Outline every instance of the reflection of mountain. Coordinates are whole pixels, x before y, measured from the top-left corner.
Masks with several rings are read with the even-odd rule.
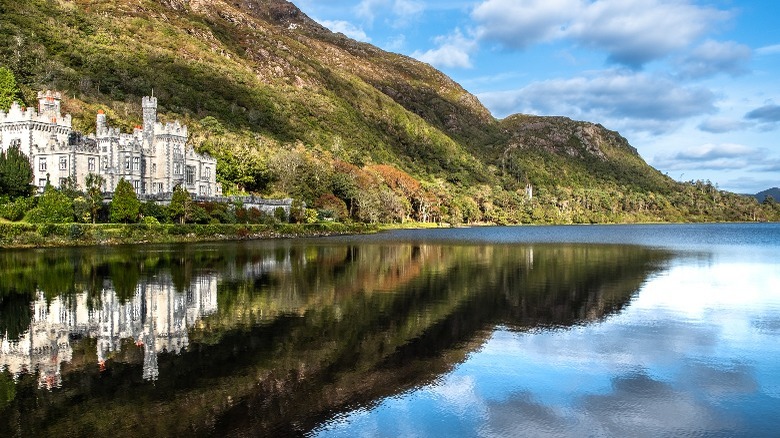
[[[63,373],[63,391],[37,392],[26,388],[37,383],[21,376],[16,393],[39,397],[37,404],[19,395],[7,410],[11,419],[30,408],[41,421],[8,425],[21,435],[118,433],[154,435],[279,435],[302,434],[334,415],[432,381],[449,370],[482,343],[496,324],[522,329],[544,326],[569,326],[601,318],[624,307],[641,283],[669,257],[667,253],[634,247],[567,246],[392,244],[273,243],[202,245],[164,253],[134,254],[142,281],[161,272],[178,271],[178,290],[208,271],[216,280],[218,309],[188,331],[189,347],[178,355],[160,356],[159,377],[154,386],[134,382],[138,370],[133,361],[111,363],[108,380],[92,366]],[[94,270],[82,267],[80,273]]]
[[[157,354],[161,352],[179,353],[188,343],[188,328],[201,318],[216,311],[216,277],[212,275],[195,278],[184,293],[175,292],[170,276],[144,280],[138,284],[130,300],[121,303],[110,283],[100,293],[98,305],[92,309],[88,302],[90,298],[85,292],[71,297],[60,296],[48,301],[42,292],[38,292],[36,300],[32,304],[32,319],[28,331],[15,341],[0,335],[0,369],[6,368],[16,377],[25,372],[39,372],[39,386],[50,388],[61,385],[61,363],[71,361],[73,352],[70,340],[85,337],[97,339],[97,364],[104,370],[106,358],[119,351],[122,339],[131,339],[144,350],[143,379],[155,380],[158,376]]]

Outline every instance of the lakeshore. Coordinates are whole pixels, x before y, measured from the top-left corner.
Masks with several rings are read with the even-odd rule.
[[[78,223],[60,224],[0,223],[0,248],[28,248],[86,246],[107,246],[133,244],[162,243],[182,243],[220,241],[229,241],[330,236],[337,235],[374,233],[378,230],[377,226],[359,223],[350,224],[330,222],[331,223],[297,224],[280,223],[276,224],[82,224]]]

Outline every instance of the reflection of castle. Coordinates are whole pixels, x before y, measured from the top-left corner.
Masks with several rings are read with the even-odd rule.
[[[17,341],[9,341],[6,336],[0,335],[0,371],[6,368],[15,376],[38,369],[40,386],[50,388],[61,385],[60,367],[62,362],[69,362],[72,358],[71,338],[83,336],[97,339],[97,361],[102,370],[105,365],[105,360],[110,354],[120,352],[121,339],[133,339],[138,346],[144,349],[143,378],[154,381],[158,376],[157,354],[161,352],[179,352],[188,345],[188,329],[201,318],[215,312],[217,308],[217,275],[196,277],[187,290],[181,293],[176,292],[170,277],[163,276],[141,282],[136,288],[135,294],[131,300],[121,303],[112,288],[108,287],[103,290],[100,297],[101,301],[90,311],[87,301],[87,293],[81,293],[72,298],[57,297],[48,304],[42,292],[33,304],[32,322],[29,331]]]

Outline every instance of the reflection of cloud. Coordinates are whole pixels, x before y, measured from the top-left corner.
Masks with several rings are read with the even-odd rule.
[[[704,435],[722,433],[735,429],[735,425],[727,423],[715,407],[702,400],[697,400],[692,393],[678,391],[670,384],[656,380],[643,373],[637,373],[618,377],[613,382],[613,389],[611,393],[586,396],[580,402],[585,421],[590,424],[593,430],[599,430],[598,435],[613,436],[652,437],[677,435],[684,431],[695,431]]]
[[[511,395],[507,400],[499,402],[491,402],[488,407],[486,430],[480,435],[487,437],[532,436],[537,437],[571,435],[571,420],[568,421],[550,407],[536,401],[530,392],[520,392]],[[564,433],[568,429],[569,434]]]
[[[431,393],[437,398],[441,400],[448,405],[455,411],[461,414],[466,413],[475,409],[484,410],[483,404],[481,399],[476,393],[474,380],[472,376],[453,376],[441,384],[431,388]]]
[[[501,401],[488,403],[488,423],[482,436],[538,436],[579,437],[586,431],[592,436],[621,436],[642,437],[671,436],[693,431],[703,435],[733,432],[740,429],[735,420],[722,417],[717,406],[706,399],[696,397],[693,393],[680,391],[671,384],[652,378],[644,372],[623,375],[613,379],[611,390],[603,394],[590,394],[574,399],[574,410],[549,405],[538,401],[530,391],[520,391]],[[706,369],[705,373],[692,375],[697,380],[713,377],[721,379],[735,377],[737,382],[746,382],[749,389],[752,382],[748,376],[726,374],[720,370]],[[725,385],[714,389],[729,391],[735,389]]]

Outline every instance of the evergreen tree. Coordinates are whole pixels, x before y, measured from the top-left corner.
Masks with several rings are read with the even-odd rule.
[[[99,211],[102,206],[103,199],[102,194],[102,187],[105,181],[103,177],[94,173],[88,173],[85,180],[86,190],[86,199],[92,222],[94,225]]]
[[[20,150],[19,146],[12,146],[4,153],[0,153],[0,195],[6,195],[13,199],[15,198],[28,196],[33,192],[34,188],[31,184],[34,177],[32,166],[27,156]]]
[[[136,221],[138,217],[141,204],[131,184],[122,177],[119,182],[114,193],[110,208],[110,218],[111,222],[122,222],[127,223]]]
[[[20,92],[13,73],[7,67],[0,67],[0,110],[7,111],[13,102],[19,100]]]
[[[177,185],[174,190],[169,207],[169,215],[173,220],[177,220],[181,225],[191,220],[193,206],[193,202],[191,197],[187,190],[181,185]]]

